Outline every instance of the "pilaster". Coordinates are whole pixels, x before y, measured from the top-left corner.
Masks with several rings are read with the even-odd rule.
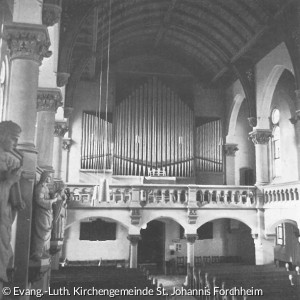
[[[272,136],[272,131],[269,129],[255,129],[255,130],[249,133],[249,138],[251,139],[255,146],[256,160],[256,178],[257,182],[256,183],[257,185],[261,185],[265,184],[269,182],[269,173],[268,150],[268,145],[269,141]]]
[[[238,150],[237,144],[229,143],[228,143],[223,146],[223,148],[225,157],[226,179],[226,184],[229,185],[234,185],[236,184],[235,179],[235,155]]]

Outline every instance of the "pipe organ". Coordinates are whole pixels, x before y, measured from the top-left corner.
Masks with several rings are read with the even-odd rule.
[[[82,121],[82,131],[81,154],[81,169],[111,169],[112,140],[112,124],[107,121],[102,119],[97,113],[89,112],[83,112]]]
[[[221,120],[217,120],[202,125],[196,128],[196,149],[195,154],[196,172],[222,172],[223,170],[222,142],[222,127]]]
[[[195,128],[195,120],[194,111],[171,89],[156,77],[152,77],[131,92],[128,97],[119,102],[116,106],[113,115],[113,124],[109,121],[98,112],[84,112],[82,118],[81,169],[91,169],[95,170],[112,169],[114,175],[147,176],[155,169],[156,174],[179,177],[191,177],[200,172],[223,172],[222,147],[222,128],[221,120],[212,121],[201,125]]]
[[[188,177],[193,176],[194,154],[193,136],[194,126],[194,114],[190,107],[181,100],[177,94],[155,77],[147,79],[148,81],[135,90],[125,99],[118,104],[115,110],[114,117],[114,152],[113,173],[117,175],[148,175],[149,169],[164,169],[167,176]]]

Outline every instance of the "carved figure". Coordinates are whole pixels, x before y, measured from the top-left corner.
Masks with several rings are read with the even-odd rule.
[[[32,234],[31,255],[31,259],[37,260],[43,258],[48,258],[49,256],[50,243],[52,227],[53,217],[53,209],[52,207],[53,203],[57,201],[57,193],[51,195],[50,191],[48,186],[51,181],[51,178],[49,172],[45,171],[41,175],[40,181],[36,186],[34,196],[34,208],[33,229]]]
[[[58,200],[57,202],[53,204],[54,217],[53,222],[53,227],[51,237],[52,240],[63,240],[67,214],[67,195],[68,191],[64,190],[64,186],[57,192],[58,194]]]
[[[21,129],[17,124],[11,121],[4,121],[0,123],[0,288],[2,288],[3,283],[8,281],[6,272],[12,255],[12,251],[10,243],[11,239],[11,228],[16,212],[16,210],[24,208],[25,206],[21,198],[19,185],[18,184],[21,174],[20,162],[9,153],[16,148]]]

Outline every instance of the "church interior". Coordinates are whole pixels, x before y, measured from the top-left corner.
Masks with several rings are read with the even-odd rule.
[[[23,169],[15,188],[10,186],[9,196],[0,196],[1,233],[8,233],[9,247],[0,240],[0,287],[16,286],[29,293],[14,292],[17,299],[34,299],[37,288],[49,294],[49,287],[67,284],[68,275],[82,272],[110,288],[125,288],[129,282],[144,285],[139,272],[146,272],[146,276],[176,276],[190,288],[210,286],[206,275],[203,286],[199,270],[210,273],[212,285],[214,274],[234,286],[241,284],[235,273],[247,273],[261,284],[267,276],[283,288],[265,286],[274,292],[256,299],[299,299],[300,285],[300,197],[300,1],[294,0],[1,0],[0,5],[0,191],[6,183],[7,170],[1,164],[1,153]],[[21,128],[16,148],[7,152],[2,139],[1,122],[12,121]],[[103,273],[128,279],[115,287],[112,281],[105,281]],[[23,209],[15,209],[13,198],[17,189],[24,204]],[[160,281],[153,277],[151,286],[160,286]],[[3,289],[0,299],[10,299]],[[232,270],[232,278],[226,278],[226,270]],[[61,293],[48,299],[60,299]],[[15,217],[5,218],[10,211]],[[176,299],[161,296],[156,299]]]

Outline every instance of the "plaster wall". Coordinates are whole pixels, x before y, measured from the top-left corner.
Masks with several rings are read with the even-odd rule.
[[[64,254],[66,259],[70,261],[101,260],[99,259],[105,260],[122,259],[129,260],[129,242],[127,238],[128,234],[128,230],[123,226],[117,222],[116,236],[116,240],[100,241],[93,241],[79,240],[80,230],[80,222],[77,222],[67,229],[69,231],[67,235],[67,239],[65,241],[65,249]]]
[[[239,112],[237,119],[237,123],[234,138],[236,144],[239,150],[236,152],[235,161],[235,184],[237,185],[244,184],[240,175],[240,170],[243,168],[249,168],[255,170],[255,147],[252,141],[248,137],[249,132],[253,129],[250,127],[247,119],[248,115],[247,106],[246,101],[243,101],[241,106]]]
[[[106,84],[105,79],[102,83],[101,104],[99,95],[100,93],[99,82],[95,81],[80,81],[78,85],[74,94],[74,111],[70,120],[70,136],[73,142],[69,155],[69,169],[68,173],[69,175],[68,182],[86,182],[86,174],[81,174],[80,171],[81,144],[82,128],[82,115],[83,111],[99,111],[99,106],[101,106],[101,112],[106,112]],[[113,75],[110,75],[110,83],[108,96],[107,109],[108,112],[112,112],[112,109],[114,101],[114,79]],[[104,80],[107,76],[103,73]],[[94,179],[92,176],[88,179]]]
[[[270,181],[274,183],[294,181],[298,180],[297,155],[297,147],[296,142],[295,129],[294,125],[289,121],[292,116],[292,112],[295,110],[294,106],[293,91],[290,90],[294,87],[293,82],[289,82],[294,78],[286,78],[286,76],[282,76],[279,81],[274,92],[272,104],[271,103],[270,115],[273,108],[279,109],[280,113],[279,128],[280,126],[280,150],[281,170],[279,171],[279,175],[275,177],[275,171],[272,172],[273,162],[272,157],[270,152]],[[271,142],[269,148],[271,150]]]
[[[281,43],[267,55],[263,59],[258,62],[255,68],[256,74],[256,88],[257,110],[258,124],[258,128],[268,128],[268,119],[267,119],[269,112],[268,108],[269,104],[268,103],[272,97],[272,92],[274,92],[275,86],[272,87],[273,82],[271,81],[272,73],[276,78],[274,71],[277,69],[286,69],[290,71],[294,74],[292,63],[287,49],[284,43]],[[277,75],[280,76],[280,71]]]

